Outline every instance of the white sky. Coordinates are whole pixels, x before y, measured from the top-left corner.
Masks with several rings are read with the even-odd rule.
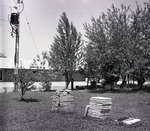
[[[23,66],[28,67],[29,64],[35,56],[45,50],[48,50],[50,45],[51,44],[56,33],[56,29],[60,16],[64,10],[66,12],[69,19],[69,20],[73,22],[79,32],[80,31],[84,36],[83,24],[87,22],[90,22],[90,20],[92,16],[97,17],[102,13],[100,12],[105,12],[107,9],[111,7],[112,3],[114,3],[117,7],[121,5],[119,4],[131,5],[131,7],[135,9],[136,1],[140,4],[141,4],[145,1],[149,1],[147,0],[24,0],[25,8],[21,16],[20,23],[21,21],[20,34],[20,60],[22,60]],[[10,37],[10,33],[11,29],[8,22],[8,14],[10,14],[10,10],[9,6],[12,6],[16,0],[0,0],[0,53],[4,53],[7,57],[8,58],[0,58],[0,67],[13,67],[14,56],[15,38]],[[31,26],[32,34],[27,24],[27,20]]]

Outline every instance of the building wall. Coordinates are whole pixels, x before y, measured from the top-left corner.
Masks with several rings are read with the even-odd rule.
[[[14,82],[15,81],[14,76],[14,69],[12,68],[0,68],[0,82]],[[26,73],[30,73],[30,75],[34,76],[32,77],[32,81],[43,81],[42,76],[43,75],[47,73],[47,70],[43,70],[31,69],[19,69],[19,73],[21,71]]]
[[[44,76],[45,77],[49,77],[50,81],[65,81],[65,79],[64,75],[60,74],[61,73],[55,74],[54,74],[50,72],[48,71],[50,70],[34,69],[19,69],[22,70],[24,72],[28,73],[29,71],[31,75],[32,73],[33,78],[32,80],[37,82],[42,81],[43,81]],[[0,68],[0,82],[14,82],[15,78],[14,80],[14,69],[12,68]],[[84,81],[85,79],[79,72],[75,72],[73,75],[74,81]]]
[[[12,92],[14,89],[14,80],[15,82],[14,75],[14,69],[12,68],[0,68],[0,93],[3,92]],[[45,70],[29,69],[20,69],[25,72],[29,72],[33,75],[32,79],[33,77],[32,81],[34,80],[35,82],[39,82],[43,81],[43,78],[45,77],[45,73],[48,73],[50,76],[50,81],[53,81],[54,86],[58,87],[54,84],[54,83],[59,82],[57,83],[63,82],[63,87],[65,84],[65,77],[61,74],[60,73],[56,74],[55,75],[50,73],[49,70]],[[85,79],[80,73],[76,72],[73,75],[74,81],[84,81]],[[46,77],[48,77],[47,75]],[[43,76],[44,74],[44,77]]]
[[[0,93],[4,93],[13,92],[14,88],[14,82],[0,82]]]
[[[13,80],[14,76],[13,78],[14,70],[13,69],[5,68],[0,68],[0,79],[1,77],[0,82],[13,82]]]

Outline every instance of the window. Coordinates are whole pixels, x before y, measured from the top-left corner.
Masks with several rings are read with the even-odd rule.
[[[2,81],[2,70],[0,70],[0,81]]]
[[[33,71],[34,75],[36,72],[37,71]]]

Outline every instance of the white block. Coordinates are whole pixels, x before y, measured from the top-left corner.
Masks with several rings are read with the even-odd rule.
[[[122,122],[127,125],[131,125],[141,121],[140,119],[130,118],[123,120]]]
[[[104,100],[109,101],[107,100],[111,101],[112,99],[113,98],[105,97],[91,97],[90,100]]]

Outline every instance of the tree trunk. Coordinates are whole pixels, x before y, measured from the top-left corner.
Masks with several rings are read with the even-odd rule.
[[[73,71],[71,71],[69,77],[69,79],[71,83],[71,90],[75,89],[74,88],[74,82],[73,75]]]
[[[74,88],[74,80],[72,76],[72,73],[70,72],[66,72],[65,75],[66,84],[66,88],[67,90],[70,83],[71,81],[71,90],[75,89]]]
[[[124,76],[122,76],[122,82],[120,87],[123,88],[126,84],[126,75]]]
[[[24,100],[24,96],[25,92],[23,87],[21,87],[21,100]]]
[[[15,78],[14,87],[14,92],[18,92],[18,78],[16,74],[14,77]]]
[[[70,82],[69,80],[66,80],[66,88],[67,90]]]
[[[130,82],[130,77],[128,73],[127,78],[127,83],[129,87],[129,82],[130,84],[129,80]]]
[[[88,89],[89,81],[89,76],[87,79],[87,87]]]
[[[144,77],[141,77],[138,81],[138,85],[140,90],[141,90],[145,81]]]
[[[139,90],[141,90],[143,86],[143,83],[145,83],[140,80],[138,80],[138,84]]]
[[[65,78],[66,84],[66,88],[67,90],[70,82],[69,77],[69,73],[67,72],[65,72]]]
[[[74,79],[72,77],[71,82],[71,90],[75,89],[74,88]]]
[[[144,74],[143,76],[141,69],[140,72],[138,82],[139,89],[141,90],[145,81]]]

